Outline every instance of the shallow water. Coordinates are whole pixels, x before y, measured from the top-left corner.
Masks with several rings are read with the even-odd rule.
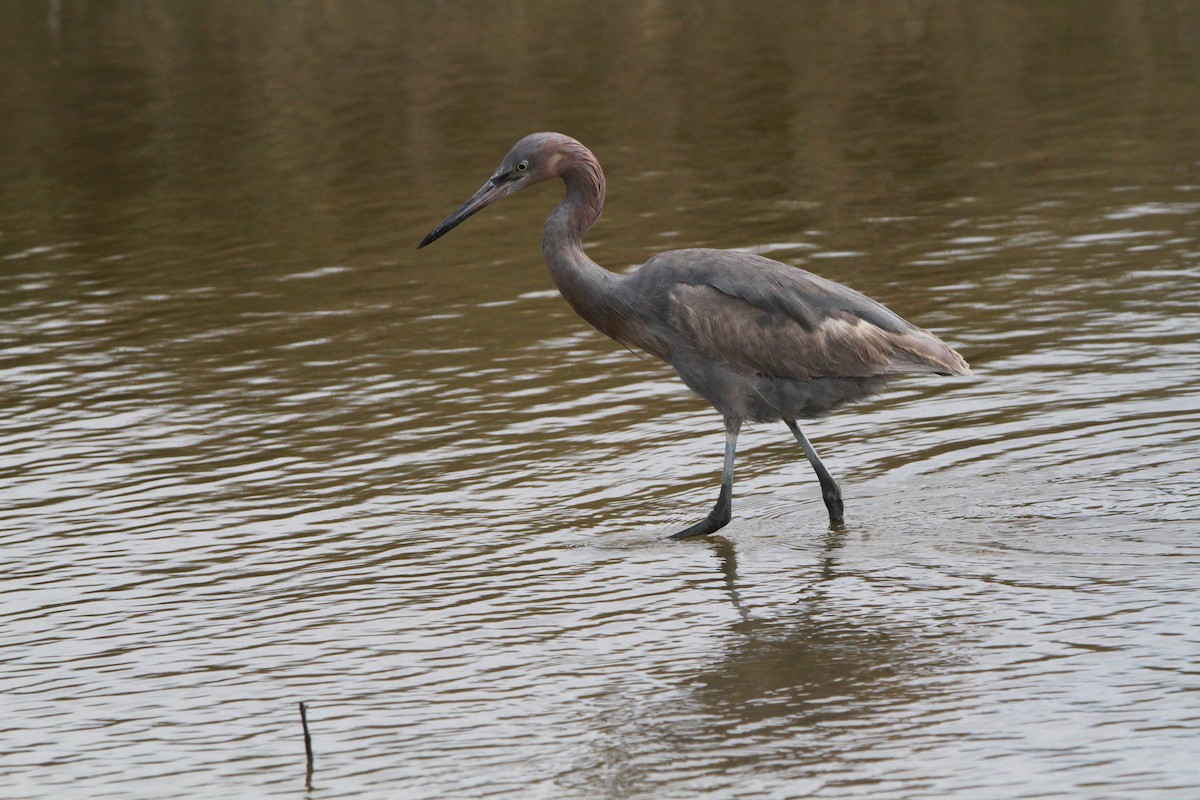
[[[0,536],[6,567],[0,580],[0,795],[14,798],[195,796],[408,798],[1193,797],[1200,782],[1200,598],[1200,8],[1188,3],[560,4],[158,4],[54,1],[0,7]],[[900,378],[884,396],[805,427],[846,492],[847,528],[831,533],[810,468],[784,426],[752,425],[742,436],[732,525],[707,540],[663,541],[708,510],[720,477],[721,421],[660,365],[642,361],[590,330],[554,292],[536,238],[558,190],[531,191],[486,212],[419,254],[413,245],[487,177],[514,140],[535,129],[561,129],[587,142],[607,168],[610,200],[588,252],[618,271],[671,247],[712,246],[756,251],[850,284],[947,339],[973,363],[972,378]],[[296,703],[307,701],[317,760],[309,789]]]

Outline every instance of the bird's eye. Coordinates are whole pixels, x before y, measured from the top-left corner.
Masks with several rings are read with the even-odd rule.
[[[523,173],[528,171],[529,167],[528,161],[522,160],[515,165],[516,171]]]

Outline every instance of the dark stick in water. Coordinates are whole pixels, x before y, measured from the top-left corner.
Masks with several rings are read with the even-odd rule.
[[[312,790],[313,757],[312,742],[307,723],[306,706],[304,702],[300,702],[299,706],[303,729],[307,768],[306,773],[306,781],[308,790]]]

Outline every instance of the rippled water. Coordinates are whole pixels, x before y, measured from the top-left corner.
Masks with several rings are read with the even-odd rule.
[[[151,4],[57,0],[0,7],[0,495],[0,713],[0,795],[13,798],[194,796],[420,798],[1193,797],[1200,782],[1200,599],[1200,13],[1189,3],[846,4]],[[535,238],[558,190],[532,191],[482,215],[420,254],[414,243],[481,183],[519,135],[549,127],[589,143],[609,172],[609,209],[588,240],[597,261],[623,270],[668,247],[719,246],[759,252],[851,284],[943,336],[973,362],[973,378],[901,378],[885,396],[807,427],[847,496],[847,529],[829,532],[816,481],[784,426],[753,426],[742,436],[732,524],[718,536],[678,543],[662,538],[706,512],[718,488],[721,421],[658,364],[643,362],[587,328],[552,289]],[[306,700],[317,758],[309,789],[296,703]]]

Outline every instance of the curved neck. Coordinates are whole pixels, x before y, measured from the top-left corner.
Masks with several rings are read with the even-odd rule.
[[[543,247],[552,239],[556,244],[571,243],[580,244],[583,237],[601,215],[605,199],[605,178],[598,162],[591,152],[579,145],[577,149],[561,152],[556,156],[567,164],[559,172],[566,188],[566,195],[547,220],[543,233]]]
[[[579,145],[579,150],[562,154],[569,161],[560,174],[566,186],[565,197],[549,216],[543,228],[542,241],[543,254],[553,279],[560,292],[580,316],[610,337],[617,338],[620,316],[616,307],[614,293],[618,277],[592,261],[583,251],[582,238],[600,216],[605,199],[605,181],[600,165],[589,151]]]

